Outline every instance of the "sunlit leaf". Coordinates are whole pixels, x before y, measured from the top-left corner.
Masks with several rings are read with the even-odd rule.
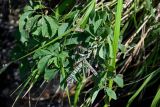
[[[115,75],[117,76],[113,79],[115,83],[117,83],[118,86],[122,88],[124,85],[123,76],[121,74],[117,74],[119,75]]]
[[[117,99],[117,97],[115,91],[111,90],[113,89],[107,88],[106,91],[108,96],[115,100]]]
[[[46,17],[41,17],[43,18],[39,21],[41,21],[42,31],[42,36],[46,37],[50,37],[51,35],[50,31],[48,30],[50,29],[48,24],[47,23],[46,19],[44,18]]]
[[[94,92],[92,96],[92,101],[91,102],[92,104],[95,100],[100,90],[98,90]]]
[[[48,27],[50,27],[51,31],[51,36],[54,36],[56,34],[58,27],[58,21],[54,18],[50,16],[45,16],[45,18],[49,25]]]
[[[33,27],[37,22],[38,24],[38,19],[42,16],[40,15],[35,15],[35,16],[28,19],[26,24],[26,28],[30,33],[33,29]],[[35,27],[36,27],[36,26],[35,25]]]
[[[19,23],[19,30],[21,34],[21,42],[23,42],[23,43],[27,41],[28,39],[28,34],[26,30],[25,31],[26,20],[29,15],[33,14],[33,11],[28,11],[26,12],[20,16]]]

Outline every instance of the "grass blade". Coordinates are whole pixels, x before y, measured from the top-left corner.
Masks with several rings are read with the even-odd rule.
[[[117,9],[116,15],[115,26],[114,32],[113,47],[113,55],[114,53],[113,57],[114,56],[111,62],[113,67],[115,68],[116,58],[118,49],[118,45],[120,33],[120,27],[122,14],[123,4],[123,0],[118,0]]]
[[[152,102],[151,107],[158,107],[158,104],[160,104],[160,88],[158,90]],[[159,106],[160,106],[160,105]]]
[[[81,81],[78,85],[76,89],[74,100],[74,107],[77,107],[77,104],[81,90],[83,86],[83,82]]]
[[[126,107],[130,107],[131,104],[134,100],[144,88],[147,84],[153,77],[154,73],[152,73],[144,82],[141,86],[134,94],[129,100]]]
[[[114,35],[113,44],[112,43],[113,49],[113,58],[111,58],[111,65],[115,70],[116,58],[118,49],[118,45],[120,33],[120,27],[122,14],[123,4],[123,0],[118,0],[117,9],[115,23]],[[113,81],[111,78],[109,81],[109,87],[111,90],[113,85]],[[109,97],[109,100],[111,100],[111,97]],[[107,105],[106,103],[105,106]]]
[[[91,3],[91,4],[88,8],[83,17],[80,23],[80,25],[83,29],[84,28],[86,24],[90,14],[94,8],[95,6],[95,0],[92,0]]]

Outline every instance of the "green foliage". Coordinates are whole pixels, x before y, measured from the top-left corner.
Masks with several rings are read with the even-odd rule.
[[[118,86],[122,88],[123,88],[124,84],[124,82],[122,77],[123,76],[119,74],[113,79],[115,83],[117,83]]]
[[[95,2],[97,1],[93,0],[89,3],[89,4],[85,13],[84,14],[84,15],[81,20],[80,23],[80,25],[83,29],[85,27],[87,22],[89,18],[89,16],[94,8],[95,6]]]
[[[41,73],[42,72],[44,71],[46,66],[47,66],[48,60],[49,60],[51,56],[49,55],[46,56],[41,59],[40,60],[38,63],[38,69]]]
[[[127,106],[127,107],[131,106],[130,105],[133,101],[138,95],[147,84],[152,78],[153,76],[153,72],[144,82],[141,86],[134,94],[129,100]]]
[[[66,0],[62,1],[54,7],[45,6],[45,1],[35,1],[30,0],[30,4],[27,5],[20,16],[19,23],[19,27],[21,47],[24,48],[23,53],[28,53],[15,61],[21,61],[21,69],[29,69],[30,72],[25,72],[24,75],[29,74],[27,80],[20,87],[20,92],[16,100],[22,95],[23,90],[27,89],[25,95],[30,91],[33,86],[39,82],[38,80],[45,80],[45,82],[49,82],[54,79],[57,74],[60,78],[60,82],[59,86],[61,90],[67,93],[68,98],[70,105],[75,107],[79,106],[80,97],[88,81],[93,82],[93,86],[87,91],[87,94],[81,106],[92,106],[97,98],[100,92],[103,92],[104,97],[105,106],[108,106],[108,104],[112,99],[116,100],[119,96],[117,98],[116,91],[117,89],[126,88],[126,83],[130,82],[130,80],[136,80],[146,76],[146,75],[150,74],[148,77],[140,87],[137,84],[128,90],[124,90],[126,94],[133,92],[137,90],[129,100],[127,106],[129,107],[131,103],[135,100],[145,87],[147,87],[151,80],[158,75],[157,66],[159,59],[158,53],[160,52],[159,40],[159,26],[155,20],[155,16],[156,12],[152,4],[151,0],[147,0],[145,1],[139,0],[130,4],[127,9],[123,9],[123,0],[113,1],[106,2],[102,0],[98,2],[95,0],[78,1],[72,0]],[[137,66],[132,70],[135,72],[130,72],[129,65],[134,57],[137,58]],[[70,99],[70,85],[75,86],[75,93],[73,103]],[[152,102],[152,107],[158,103],[159,97],[159,90]],[[74,81],[67,81],[67,80],[71,74],[74,79],[69,79]],[[92,75],[94,70],[98,75]],[[127,80],[124,82],[123,74]],[[142,12],[146,14],[139,16]],[[153,38],[153,44],[150,42]],[[157,82],[156,78],[153,84]]]
[[[91,102],[92,104],[95,100],[100,90],[98,90],[94,91],[94,93],[92,94],[92,98]]]
[[[117,99],[116,93],[110,88],[107,88],[106,91],[107,95],[111,98],[115,100]]]

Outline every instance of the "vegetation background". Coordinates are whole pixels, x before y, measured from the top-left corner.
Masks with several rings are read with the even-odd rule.
[[[160,2],[157,0],[23,0],[0,0],[0,50],[0,105],[3,107],[9,107],[13,106],[18,107],[30,107],[34,106],[41,107],[109,107],[160,107],[160,55],[159,57],[160,49],[159,41],[160,39]]]

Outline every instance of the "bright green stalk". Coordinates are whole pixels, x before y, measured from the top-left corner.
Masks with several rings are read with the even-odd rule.
[[[76,90],[74,98],[74,107],[77,107],[77,103],[79,98],[79,96],[84,84],[83,81],[83,80],[79,82],[77,88],[76,86]]]
[[[129,100],[126,107],[130,107],[130,106],[133,101],[139,94],[144,88],[147,84],[153,77],[154,73],[152,73],[144,82],[141,86],[134,94]]]
[[[112,65],[115,69],[116,62],[116,58],[118,49],[118,45],[120,33],[120,28],[121,20],[123,5],[123,0],[118,0],[117,9],[116,16],[115,27],[114,32],[113,47],[113,55],[114,53],[112,61],[111,60],[112,64]]]
[[[120,33],[120,27],[122,14],[123,4],[123,0],[118,0],[117,9],[115,22],[114,37],[112,47],[113,45],[113,58],[111,60],[111,66],[115,69],[116,64],[116,60],[118,48],[118,45]],[[112,88],[113,84],[113,80],[111,78],[109,81],[109,88],[113,89]],[[110,96],[109,98],[109,102],[111,100]]]

